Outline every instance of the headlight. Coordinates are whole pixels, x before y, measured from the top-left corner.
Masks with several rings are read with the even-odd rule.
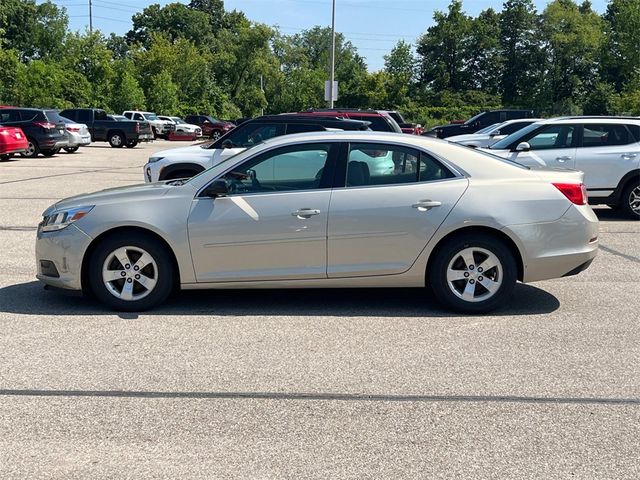
[[[149,158],[148,162],[150,163],[154,163],[159,161],[163,159],[165,157],[153,157],[153,156]]]
[[[85,206],[64,210],[55,211],[44,217],[41,226],[41,232],[48,232],[62,230],[71,224],[87,215],[95,206]]]

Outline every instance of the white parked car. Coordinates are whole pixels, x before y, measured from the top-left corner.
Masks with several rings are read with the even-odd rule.
[[[538,122],[517,132],[494,144],[487,151],[494,154],[528,166],[559,168],[576,170],[584,172],[590,204],[605,204],[623,209],[631,218],[640,218],[640,117],[564,117]]]
[[[171,131],[175,130],[175,123],[169,120],[162,120],[154,112],[132,111],[126,111],[122,114],[129,120],[145,121],[150,124],[154,135],[154,137],[166,138]]]
[[[476,148],[485,148],[489,147],[498,141],[542,119],[536,118],[509,120],[504,122],[491,125],[472,134],[458,135],[446,138],[448,141]]]
[[[184,121],[182,118],[174,116],[163,116],[161,115],[157,118],[164,120],[172,122],[175,126],[175,131],[194,135],[197,137],[202,137],[202,129],[197,125],[190,124]]]
[[[60,115],[59,112],[47,111],[48,117],[57,122],[60,121],[65,124],[65,131],[68,141],[68,145],[62,148],[68,153],[73,153],[77,151],[80,146],[87,146],[91,143],[92,139],[87,125],[83,123],[77,123],[74,121]]]

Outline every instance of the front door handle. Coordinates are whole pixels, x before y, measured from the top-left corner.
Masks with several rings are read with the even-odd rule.
[[[564,162],[572,160],[572,157],[568,156],[560,156],[555,159],[559,162],[564,163]]]
[[[426,200],[422,200],[417,202],[417,203],[412,205],[412,208],[416,208],[420,211],[427,211],[433,208],[438,207],[442,205],[442,203],[438,201]]]
[[[637,154],[633,153],[624,153],[626,154],[622,154],[621,157],[626,160],[630,160],[636,158],[637,156]]]
[[[291,215],[296,217],[300,219],[307,219],[311,217],[311,216],[318,215],[322,212],[318,209],[303,208],[291,213]]]

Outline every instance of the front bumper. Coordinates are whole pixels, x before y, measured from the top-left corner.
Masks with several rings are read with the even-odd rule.
[[[589,205],[581,206],[572,205],[559,220],[553,222],[533,224],[513,225],[504,228],[505,232],[512,238],[516,238],[521,242],[520,249],[524,266],[523,277],[524,283],[558,278],[575,274],[586,269],[597,255],[598,247],[599,221]]]
[[[53,232],[42,233],[38,227],[35,252],[37,268],[38,268],[37,279],[47,285],[58,288],[78,291],[82,289],[81,279],[82,259],[92,239],[73,224],[64,229]]]

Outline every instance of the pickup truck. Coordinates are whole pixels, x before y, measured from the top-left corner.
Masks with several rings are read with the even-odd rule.
[[[76,122],[86,124],[94,141],[106,141],[114,148],[120,148],[124,146],[128,148],[133,148],[141,141],[153,140],[154,136],[150,126],[148,122],[143,122],[130,120],[124,121],[115,121],[109,118],[105,111],[100,109],[85,108],[63,110],[60,115]]]

